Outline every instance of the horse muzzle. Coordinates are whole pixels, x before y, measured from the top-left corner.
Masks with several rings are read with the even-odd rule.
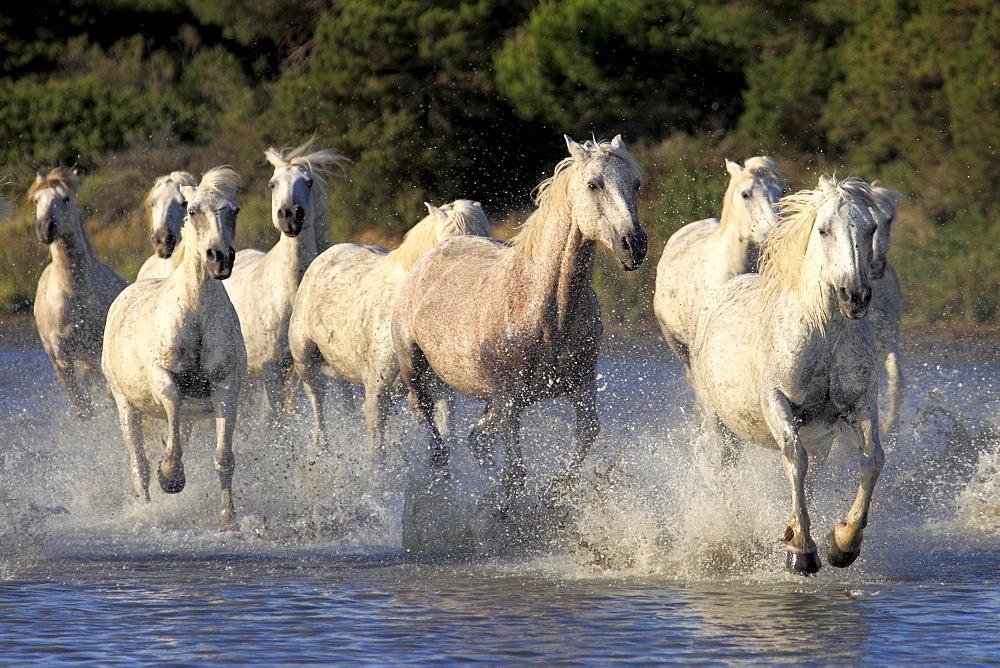
[[[857,320],[863,318],[867,315],[871,299],[872,292],[870,287],[866,287],[859,291],[850,291],[843,287],[837,288],[837,295],[839,311],[845,318]]]
[[[294,209],[284,208],[278,210],[277,215],[279,229],[284,234],[290,237],[296,237],[301,231],[304,224],[305,214],[305,209],[300,206],[295,206]]]
[[[211,277],[219,280],[223,280],[229,278],[232,272],[235,259],[235,250],[231,247],[222,250],[210,249],[206,252],[207,260],[207,271]]]
[[[46,245],[52,244],[56,238],[56,221],[52,218],[45,218],[36,220],[36,234],[40,242]]]
[[[638,268],[642,263],[646,257],[648,241],[646,233],[640,227],[637,231],[624,235],[619,238],[614,246],[614,252],[622,267],[626,271],[632,271]]]
[[[152,240],[155,251],[158,257],[162,259],[166,259],[171,257],[175,249],[177,240],[176,236],[168,232],[167,234],[157,234],[153,235]]]

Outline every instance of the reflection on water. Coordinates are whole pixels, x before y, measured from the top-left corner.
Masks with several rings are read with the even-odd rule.
[[[691,414],[693,398],[680,369],[659,345],[637,350],[618,344],[602,362],[602,436],[578,485],[558,504],[541,503],[538,494],[566,462],[573,420],[567,407],[554,402],[529,411],[524,427],[529,497],[512,504],[503,500],[496,471],[479,469],[464,444],[456,444],[452,476],[438,479],[426,467],[426,439],[404,409],[391,422],[400,444],[382,464],[366,461],[362,421],[334,408],[330,421],[339,450],[310,466],[305,448],[308,420],[298,420],[279,433],[245,422],[238,427],[236,489],[241,533],[216,534],[218,479],[211,466],[211,425],[197,426],[184,454],[189,486],[178,496],[152,490],[153,504],[140,507],[131,494],[125,449],[111,412],[83,425],[71,417],[43,354],[0,352],[0,608],[0,623],[12,631],[0,638],[0,656],[11,662],[67,660],[316,662],[377,660],[391,662],[469,661],[488,657],[508,661],[656,661],[961,662],[996,659],[1000,510],[997,402],[990,387],[1000,365],[990,362],[911,362],[900,435],[886,444],[888,463],[877,490],[862,556],[849,570],[824,567],[816,578],[802,579],[785,573],[779,536],[787,516],[787,486],[775,451],[751,450],[737,471],[719,473],[717,446],[701,435]],[[858,486],[856,454],[839,445],[812,481],[810,507],[818,537],[840,520]],[[479,407],[460,403],[460,424],[471,424]]]

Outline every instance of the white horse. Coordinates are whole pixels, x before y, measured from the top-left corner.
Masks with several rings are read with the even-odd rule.
[[[75,203],[75,194],[80,186],[77,172],[57,167],[44,177],[40,172],[27,194],[36,207],[36,232],[40,241],[49,247],[52,262],[42,271],[37,287],[34,306],[34,316],[42,343],[58,377],[78,415],[85,418],[93,413],[92,398],[100,384],[99,371],[104,327],[109,307],[128,282],[99,260]]]
[[[791,488],[791,518],[784,536],[788,568],[800,574],[814,574],[820,566],[806,508],[804,484],[808,461],[807,449],[826,453],[838,432],[852,439],[861,451],[859,491],[845,521],[838,524],[827,540],[829,563],[840,568],[850,565],[859,554],[873,488],[885,462],[878,431],[876,352],[873,325],[866,316],[872,293],[869,282],[876,222],[870,210],[877,206],[877,197],[865,182],[851,177],[840,181],[822,176],[816,190],[800,192],[784,199],[780,208],[786,218],[764,241],[759,273],[736,277],[714,292],[701,312],[695,344],[691,349],[691,379],[708,427],[723,439],[724,454],[731,460],[742,441],[779,450]]]
[[[564,481],[576,475],[600,428],[596,408],[596,365],[603,330],[598,302],[591,283],[597,241],[611,248],[624,270],[635,270],[646,256],[647,240],[635,210],[642,172],[618,135],[610,142],[588,141],[581,145],[566,136],[570,156],[557,164],[554,175],[538,186],[537,207],[511,245],[480,237],[457,235],[428,250],[415,264],[399,292],[391,327],[401,375],[409,389],[411,406],[431,432],[431,466],[446,467],[450,454],[433,420],[435,389],[441,381],[467,396],[487,402],[486,410],[468,439],[480,462],[490,461],[492,440],[499,434],[505,445],[504,487],[508,497],[522,493],[526,476],[519,440],[521,414],[526,407],[543,399],[567,396],[576,412],[575,451]]]
[[[428,215],[411,229],[400,246],[391,252],[378,247],[345,243],[333,246],[318,257],[306,272],[297,293],[289,327],[289,343],[296,370],[303,381],[314,412],[314,439],[317,453],[325,450],[324,401],[326,376],[335,376],[365,387],[363,406],[372,452],[381,452],[384,446],[386,419],[391,408],[404,394],[390,331],[391,315],[400,286],[416,260],[430,247],[451,236],[469,234],[490,237],[491,229],[480,204],[467,200],[458,200],[441,208],[427,204]],[[449,392],[437,402],[443,414],[442,427],[447,433],[453,393]]]
[[[744,168],[734,161],[725,160],[731,179],[723,201],[721,218],[706,219],[685,225],[668,240],[657,267],[653,305],[655,314],[668,345],[685,364],[689,365],[689,348],[693,344],[700,309],[711,292],[734,276],[756,271],[759,245],[769,230],[779,222],[774,207],[786,190],[785,179],[776,162],[769,156],[747,158]]]
[[[249,374],[262,377],[264,388],[263,400],[275,412],[281,405],[283,383],[293,364],[288,345],[288,325],[296,291],[304,273],[317,255],[316,235],[318,224],[325,223],[327,210],[325,180],[331,166],[341,169],[348,160],[330,148],[311,152],[313,139],[296,148],[277,150],[270,148],[264,154],[275,170],[268,184],[272,192],[272,223],[281,233],[276,245],[267,253],[254,249],[242,250],[237,254],[232,276],[224,285],[238,313],[247,350]]]
[[[136,281],[151,278],[163,278],[169,275],[179,262],[183,252],[181,229],[183,225],[186,207],[180,188],[184,186],[192,187],[197,185],[197,179],[187,171],[174,171],[167,175],[158,177],[142,204],[149,210],[151,230],[151,239],[155,252],[143,264],[138,273]]]
[[[887,373],[888,406],[879,428],[884,437],[895,429],[905,388],[905,380],[900,367],[900,326],[903,308],[903,297],[897,275],[886,258],[891,242],[891,228],[898,211],[899,193],[880,186],[876,181],[871,188],[878,197],[878,229],[875,235],[873,260],[871,271],[872,302],[869,316],[874,326],[879,358]]]
[[[217,438],[214,460],[222,491],[221,530],[233,529],[232,479],[235,463],[232,447],[238,396],[246,371],[246,354],[237,315],[220,281],[231,274],[235,253],[233,244],[238,206],[234,198],[240,179],[229,167],[217,167],[205,173],[198,187],[182,186],[181,191],[187,204],[184,236],[187,250],[181,262],[167,278],[139,281],[123,291],[110,310],[104,341],[103,369],[118,408],[122,432],[130,453],[134,490],[148,504],[150,471],[143,441],[143,420],[148,417],[166,419],[168,427],[165,456],[158,466],[160,487],[167,493],[179,493],[185,484],[181,439],[181,420],[215,417]]]

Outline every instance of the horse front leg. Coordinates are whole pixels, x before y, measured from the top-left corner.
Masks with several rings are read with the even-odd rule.
[[[879,428],[880,435],[885,436],[895,431],[899,415],[902,398],[905,389],[906,383],[900,367],[898,348],[888,352],[884,365],[887,373],[887,392],[889,401],[886,414]]]
[[[596,383],[586,385],[570,394],[570,399],[574,409],[576,420],[573,453],[569,464],[564,472],[551,480],[542,495],[548,504],[553,505],[564,499],[571,488],[580,477],[583,462],[600,433],[600,424],[596,406]]]
[[[789,523],[781,540],[786,546],[786,568],[800,575],[813,575],[821,568],[816,546],[810,534],[810,522],[805,501],[805,480],[808,469],[808,456],[801,442],[788,399],[780,390],[773,390],[765,400],[766,413],[765,417],[772,434],[779,446],[783,467],[791,488],[791,509]]]
[[[514,498],[523,494],[525,490],[526,480],[526,473],[520,443],[520,430],[521,408],[510,404],[510,402],[503,402],[504,408],[500,414],[499,425],[500,436],[504,445],[505,459],[502,481],[507,498]]]
[[[857,494],[844,522],[838,523],[827,539],[828,559],[831,565],[841,568],[851,565],[860,554],[860,548],[863,538],[863,529],[867,526],[870,503],[873,490],[885,463],[885,457],[881,446],[877,426],[877,408],[859,425],[861,439],[858,444],[861,456],[860,469],[860,482]]]
[[[165,456],[158,464],[158,480],[163,491],[169,494],[179,493],[184,488],[186,481],[182,459],[182,450],[180,434],[180,416],[181,392],[177,387],[172,373],[162,368],[155,368],[152,373],[154,389],[156,397],[165,410],[168,424],[168,432]]]
[[[120,425],[126,445],[129,449],[132,480],[135,491],[143,503],[150,503],[149,490],[150,470],[144,447],[142,423],[142,415],[136,408],[130,405],[124,397],[114,396],[118,407]]]
[[[221,510],[219,531],[233,531],[237,529],[233,520],[234,506],[232,495],[232,480],[235,467],[235,459],[232,443],[236,419],[239,388],[240,382],[235,373],[228,378],[215,386],[212,393],[212,399],[216,423],[216,431],[217,441],[214,456],[214,465],[219,477],[221,492]]]
[[[70,402],[79,418],[88,419],[93,416],[93,406],[87,395],[81,391],[73,362],[58,348],[50,356],[57,378],[69,397]]]

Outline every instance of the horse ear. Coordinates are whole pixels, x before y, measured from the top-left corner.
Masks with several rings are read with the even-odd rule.
[[[447,220],[447,214],[441,209],[425,201],[425,205],[428,211],[429,215],[433,216],[436,220],[442,221]]]
[[[611,141],[611,146],[616,150],[623,151],[627,151],[626,146],[620,134],[617,134]]]
[[[727,170],[731,177],[735,177],[741,172],[743,171],[743,167],[737,163],[728,159],[726,159],[725,163]]]
[[[35,183],[37,184],[41,184],[45,182],[45,177],[40,171],[36,171],[36,178]]]
[[[579,159],[584,159],[587,155],[587,151],[583,146],[576,142],[568,135],[564,135],[569,153],[573,157]]]

